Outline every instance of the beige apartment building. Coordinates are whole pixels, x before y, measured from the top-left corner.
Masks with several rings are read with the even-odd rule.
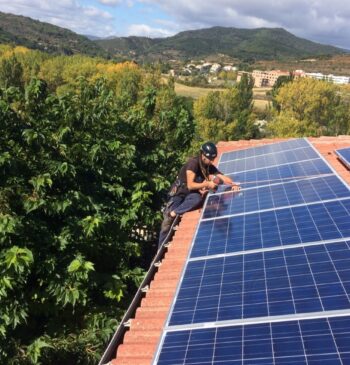
[[[280,76],[289,76],[290,73],[286,71],[282,71],[278,70],[268,71],[255,70],[251,73],[244,71],[239,71],[237,77],[237,82],[240,82],[241,78],[243,74],[247,74],[252,76],[254,80],[254,87],[272,87]]]
[[[289,76],[289,72],[277,70],[269,71],[254,70],[252,74],[252,76],[254,80],[254,87],[272,87],[280,76]]]

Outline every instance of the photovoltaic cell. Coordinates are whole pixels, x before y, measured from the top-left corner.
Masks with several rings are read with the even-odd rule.
[[[287,206],[340,198],[350,197],[350,189],[344,185],[338,177],[332,175],[329,176],[311,179],[301,180],[294,182],[290,182],[278,185],[274,185],[237,192],[227,192],[223,194],[213,194],[209,196],[202,219],[218,217],[229,215],[238,214]]]
[[[289,164],[278,166],[265,168],[261,168],[254,170],[229,174],[229,175],[234,181],[239,182],[242,188],[246,188],[263,185],[278,183],[294,178],[306,178],[306,177],[324,174],[328,174],[332,173],[331,169],[327,165],[321,158],[300,162],[296,162]]]
[[[235,151],[224,153],[222,154],[220,162],[224,162],[232,160],[241,159],[258,156],[260,155],[274,153],[282,151],[292,150],[293,149],[305,147],[309,147],[309,144],[303,139],[294,139],[296,140],[291,140],[283,142],[277,143],[269,144],[262,146]]]
[[[191,253],[191,258],[202,256],[227,253],[287,245],[350,237],[350,200],[321,203],[297,207],[280,209],[264,212],[226,218],[219,218],[212,220],[202,221],[199,226]]]
[[[171,332],[166,334],[162,350],[157,365],[279,365],[350,365],[350,317],[337,317],[335,318],[324,318],[282,322],[245,325]]]
[[[269,155],[264,155],[258,156],[254,158],[250,158],[239,160],[229,161],[225,163],[220,163],[219,170],[224,174],[228,174],[240,172],[249,170],[253,170],[265,167],[268,167],[300,161],[313,159],[320,158],[312,147],[303,147],[305,148],[293,149],[295,150],[277,152]]]
[[[256,253],[189,262],[186,269],[170,320],[170,326],[198,323],[261,317],[350,309],[350,244],[346,242],[319,245]]]
[[[342,149],[339,149],[335,151],[338,156],[345,165],[349,168],[350,168],[350,148],[346,148]]]

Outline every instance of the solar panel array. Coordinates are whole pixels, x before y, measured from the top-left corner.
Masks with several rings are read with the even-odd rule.
[[[196,234],[154,362],[161,365],[220,364],[264,365],[271,364],[295,365],[304,364],[321,365],[350,364],[350,190],[306,139],[298,139],[289,141],[222,154],[219,170],[241,182],[242,192],[225,191],[224,187],[207,198]]]
[[[350,148],[342,148],[344,149],[339,149],[335,151],[341,161],[350,169]]]

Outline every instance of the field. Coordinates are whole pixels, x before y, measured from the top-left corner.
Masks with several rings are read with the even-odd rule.
[[[269,106],[270,102],[271,101],[266,100],[254,99],[253,104],[255,109],[259,111],[263,111],[264,110]]]
[[[210,88],[192,87],[177,83],[175,83],[175,92],[179,95],[194,98],[192,99],[197,99],[208,94],[211,91],[221,91],[225,89],[219,88]]]
[[[191,87],[181,84],[175,82],[175,90],[178,95],[189,97],[196,99],[206,95],[211,91],[222,91],[225,89],[219,88],[211,88]],[[269,88],[254,88],[253,93],[254,91],[254,107],[258,110],[264,110],[268,106],[269,102],[265,93],[271,89]]]

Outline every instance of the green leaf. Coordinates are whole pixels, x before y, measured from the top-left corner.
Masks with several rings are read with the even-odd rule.
[[[1,214],[0,212],[0,237],[9,234],[15,233],[17,227],[19,222],[18,219],[18,218],[8,214]]]
[[[33,186],[36,192],[40,191],[43,187],[49,186],[47,187],[51,187],[53,183],[49,173],[44,173],[46,174],[42,174],[35,177],[32,177],[29,181]]]
[[[100,216],[88,216],[84,218],[81,223],[83,228],[83,230],[86,236],[88,237],[92,236],[95,232],[96,230],[103,221]]]
[[[25,201],[24,199],[23,205],[26,212],[29,213],[38,209],[42,206],[45,205],[45,200],[41,198],[30,196],[32,197],[28,197]]]
[[[26,355],[30,361],[34,364],[39,364],[39,360],[42,352],[42,349],[47,348],[54,348],[52,345],[45,341],[41,337],[37,339],[27,347]]]
[[[81,268],[82,264],[82,262],[78,259],[76,259],[72,261],[68,267],[68,271],[69,273],[77,271]]]
[[[0,154],[0,166],[2,166],[9,162],[11,160],[11,156],[9,152],[5,152]]]
[[[6,267],[8,269],[12,269],[16,271],[17,272],[22,272],[34,262],[33,256],[31,251],[25,248],[20,248],[16,246],[13,246],[13,247],[5,251],[3,255],[3,259],[4,259],[3,263]]]

